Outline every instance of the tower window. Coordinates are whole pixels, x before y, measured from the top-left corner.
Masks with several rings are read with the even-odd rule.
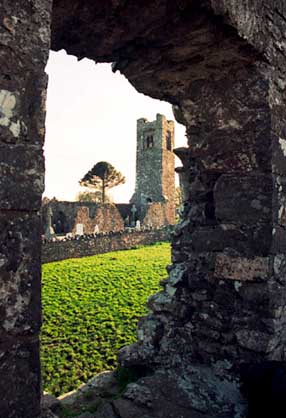
[[[168,131],[166,137],[166,147],[168,151],[172,151],[172,142],[171,133],[172,132]]]
[[[146,137],[144,143],[144,147],[145,149],[150,148],[152,148],[154,145],[154,139],[152,135],[150,135]]]

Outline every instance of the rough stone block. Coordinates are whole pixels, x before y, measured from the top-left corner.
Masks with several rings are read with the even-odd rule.
[[[0,324],[0,342],[4,341],[8,335],[22,335],[38,333],[41,322],[40,301],[41,294],[40,273],[40,250],[41,246],[40,235],[40,218],[38,214],[19,213],[9,212],[0,212]]]
[[[1,2],[0,7],[1,24],[0,29],[0,44],[15,52],[17,56],[22,58],[18,63],[19,67],[32,69],[36,67],[44,69],[48,57],[50,42],[50,23],[52,4],[52,0],[40,0],[42,1],[16,2]]]
[[[270,127],[265,125],[259,120],[255,120],[253,113],[250,117],[254,119],[251,125],[246,128],[241,127],[238,121],[231,118],[223,122],[227,125],[223,128],[217,128],[209,131],[204,140],[206,145],[202,149],[200,146],[194,148],[195,155],[199,157],[202,164],[205,170],[214,170],[218,172],[247,172],[261,170],[266,171],[270,171],[270,160],[265,157],[270,151]],[[259,131],[255,135],[254,127]],[[265,140],[268,135],[269,140]],[[263,148],[260,147],[263,143]]]
[[[39,76],[39,74],[32,72],[27,72],[22,70],[21,74],[15,76],[15,78],[7,77],[1,85],[0,94],[0,143],[17,144],[25,144],[42,145],[44,141],[45,127],[45,106],[47,82],[47,75]],[[10,66],[16,65],[16,63],[11,62],[9,52],[6,56],[1,49],[0,54],[0,66],[8,75],[11,71]],[[30,96],[30,101],[27,100],[27,96]]]
[[[255,330],[250,330],[242,329],[244,330],[240,330],[235,333],[237,338],[238,344],[244,348],[260,353],[261,352],[266,352],[270,351],[270,347],[271,339],[272,336],[263,332]]]
[[[286,257],[285,253],[275,254],[273,261],[273,267],[274,277],[281,283],[286,284]]]
[[[1,418],[35,418],[39,416],[40,410],[40,372],[39,349],[39,342],[34,338],[33,340],[22,340],[18,342],[8,341],[4,343],[0,344],[0,356],[1,360],[0,365],[0,394],[0,414]]]
[[[222,251],[226,248],[231,248],[238,252],[243,256],[256,255],[263,256],[268,255],[271,247],[272,237],[272,225],[263,223],[253,226],[242,226],[234,224],[222,224],[214,226],[196,227],[193,232],[186,231],[183,235],[177,239],[181,248],[188,247],[190,251],[200,253],[198,252]]]
[[[273,183],[271,175],[262,175],[255,175],[242,176],[234,175],[222,175],[217,182],[215,186],[214,193],[215,213],[217,219],[225,223],[236,222],[246,224],[253,224],[253,222],[272,222],[272,203]]]
[[[216,256],[215,271],[214,276],[217,278],[244,281],[259,279],[268,279],[270,270],[269,262],[269,258],[265,257],[256,257],[251,259],[247,258],[237,257],[232,257],[225,254],[219,254]]]
[[[61,404],[60,400],[54,396],[48,393],[44,393],[41,399],[41,408],[44,410],[50,410],[56,412],[60,410]]]
[[[44,165],[42,149],[37,147],[20,145],[0,145],[0,209],[19,210],[38,210],[41,205],[41,198],[44,187]]]
[[[111,404],[106,403],[98,408],[98,409],[94,415],[91,416],[94,418],[115,418],[119,415],[115,414],[113,407],[112,408]]]

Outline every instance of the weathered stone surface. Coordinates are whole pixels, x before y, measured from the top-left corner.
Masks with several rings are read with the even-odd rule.
[[[44,242],[42,246],[42,262],[47,263],[45,262],[57,261],[70,258],[77,258],[99,254],[119,250],[130,249],[138,245],[146,245],[161,241],[169,241],[170,239],[171,232],[169,228],[162,228],[164,229],[145,230],[147,231],[118,232],[106,234],[100,234],[94,235],[92,234],[65,240],[51,241]]]
[[[128,385],[127,389],[124,393],[124,398],[130,400],[136,404],[148,408],[152,406],[152,400],[153,396],[151,390],[152,389],[145,386],[142,386],[136,383],[132,383]]]
[[[135,418],[139,417],[150,418],[187,418],[191,417],[196,418],[219,418],[238,417],[245,418],[246,409],[246,405],[241,396],[238,382],[233,378],[228,380],[224,378],[223,374],[227,369],[227,364],[217,364],[215,368],[201,367],[186,365],[185,370],[180,369],[168,370],[159,370],[152,376],[143,378],[135,383],[128,385],[127,389],[122,398],[111,402],[111,404],[106,405],[95,414],[96,418],[104,416],[104,412],[108,411],[111,417],[115,416],[119,418]]]
[[[0,9],[2,20],[0,35],[1,45],[4,50],[11,48],[14,53],[11,58],[18,56],[18,58],[14,63],[13,74],[18,72],[21,67],[40,70],[45,67],[48,56],[50,41],[50,26],[51,0],[34,1],[26,4],[18,0],[17,3],[3,2]]]
[[[41,406],[42,410],[49,410],[55,412],[58,410],[59,410],[61,404],[59,400],[54,396],[47,393],[44,393],[41,400]]]
[[[26,147],[23,145],[0,145],[0,209],[19,210],[39,210],[41,205],[41,198],[44,188],[44,164],[41,147]]]
[[[118,418],[118,414],[116,413],[115,412],[113,407],[109,404],[104,404],[103,406],[99,407],[95,414],[93,414],[93,418]]]
[[[24,77],[22,72],[17,80],[13,80],[16,84],[12,84],[7,75],[7,79],[4,79],[2,90],[0,90],[0,109],[1,113],[0,122],[0,144],[12,144],[25,145],[30,144],[36,146],[40,146],[44,143],[45,123],[45,105],[47,82],[47,77],[45,74],[41,79],[35,72],[28,72]],[[8,53],[7,56],[0,53],[0,63],[5,72],[9,73],[9,68],[5,68],[7,65],[15,64]],[[32,95],[31,104],[25,95]]]
[[[269,341],[270,339],[268,334],[261,332],[253,330],[239,330],[241,331],[237,331],[235,335],[236,335],[238,342],[241,346],[253,351],[258,352],[268,352],[269,348],[268,349]]]
[[[147,367],[155,373],[145,383],[153,388],[152,409],[136,405],[129,399],[119,398],[105,414],[136,418],[189,417],[225,418],[245,416],[239,396],[238,383],[231,376],[231,368],[237,369],[243,362],[256,363],[269,359],[285,361],[285,303],[284,264],[282,256],[285,252],[285,197],[277,176],[285,176],[285,87],[285,54],[286,12],[284,2],[219,0],[192,1],[182,0],[99,1],[87,0],[54,0],[53,7],[52,44],[54,49],[64,49],[80,58],[87,57],[100,62],[113,62],[113,71],[120,70],[139,91],[175,104],[177,117],[186,125],[190,154],[183,161],[182,172],[185,202],[182,229],[178,230],[172,257],[174,263],[184,263],[187,271],[183,276],[172,274],[162,293],[149,301],[153,310],[139,329],[144,330],[142,340],[125,350],[120,361],[139,367]],[[34,175],[33,170],[41,170],[41,139],[44,113],[40,103],[45,82],[44,69],[49,47],[50,0],[6,1],[0,5],[0,60],[1,66],[0,107],[1,143],[5,159],[0,166],[2,179],[0,197],[17,221],[19,215],[11,209],[36,211],[39,203],[41,173]],[[28,352],[18,360],[16,369],[13,355],[9,352],[3,383],[6,403],[5,418],[33,418],[37,415],[39,387],[30,377],[33,369]],[[210,366],[226,358],[231,366],[223,371],[227,377],[221,385]],[[160,369],[184,365],[183,390],[177,390],[182,378],[174,368],[170,376],[157,377]],[[17,309],[17,296],[11,300],[5,299],[4,311]],[[209,227],[214,227],[215,238],[207,240],[206,248],[202,248],[203,235],[211,234]],[[19,264],[21,249],[14,249],[11,238],[11,256]],[[259,247],[259,233],[264,227],[271,245],[263,241]],[[219,235],[220,225],[234,225],[231,233]],[[33,255],[38,253],[32,248],[26,254],[27,263],[33,265]],[[215,263],[219,253],[227,257],[219,267]],[[252,227],[253,231],[245,237],[246,249],[243,248],[243,234]],[[265,259],[269,259],[269,277],[266,279]],[[252,280],[242,281],[248,267]],[[21,139],[31,144],[23,153]],[[214,277],[216,271],[233,279]],[[25,332],[18,345],[24,347]],[[185,366],[197,362],[196,370]],[[9,192],[18,193],[19,203]],[[38,165],[30,162],[30,154]],[[16,156],[16,146],[22,157]],[[24,371],[28,385],[24,386]],[[37,362],[38,354],[35,350],[34,358]],[[189,231],[194,237],[188,240]]]
[[[206,80],[199,80],[193,83],[189,92],[190,100],[183,102],[184,113],[192,114],[191,126],[188,127],[189,142],[192,147],[192,158],[198,158],[200,166],[205,170],[210,170],[220,173],[246,173],[255,171],[270,172],[271,168],[271,162],[266,156],[270,151],[271,138],[270,131],[270,114],[267,99],[268,86],[269,82],[262,72],[254,66],[247,71],[242,69],[233,74],[230,72],[227,77],[222,77],[214,81]],[[202,104],[201,96],[205,97]]]
[[[276,254],[273,261],[273,265],[274,275],[278,282],[282,283],[280,284],[285,284],[286,282],[286,258],[285,254]]]
[[[116,379],[115,372],[107,371],[108,372],[103,372],[97,375],[91,379],[85,384],[81,385],[77,390],[70,392],[59,397],[62,404],[67,405],[73,405],[86,404],[86,394],[90,400],[106,396],[114,396],[118,391],[118,384]]]
[[[50,410],[48,409],[49,410],[45,410],[45,409],[41,411],[41,413],[40,418],[60,418],[56,415]],[[86,417],[89,418],[91,417]]]
[[[113,204],[106,204],[104,205],[98,205],[94,208],[94,212],[91,218],[88,207],[82,206],[77,210],[77,214],[74,221],[74,227],[72,232],[76,234],[76,224],[84,224],[84,234],[90,234],[94,233],[95,227],[97,226],[99,232],[113,232],[120,231],[124,230],[124,221],[115,205]]]
[[[155,228],[159,228],[168,225],[173,225],[175,222],[175,207],[174,202],[170,203],[163,203],[155,202],[147,205],[144,215],[143,216],[142,225],[151,226]]]
[[[238,176],[232,175],[224,175],[220,177],[215,186],[214,193],[214,197],[216,216],[219,220],[225,223],[238,222],[245,224],[250,224],[256,222],[270,222],[272,215],[272,194],[273,192],[272,177],[263,175],[242,175]]]
[[[0,10],[0,179],[0,260],[0,315],[1,319],[0,334],[0,376],[0,412],[1,418],[31,418],[38,417],[40,413],[40,371],[38,334],[41,320],[40,305],[40,218],[37,213],[41,205],[41,196],[44,186],[43,142],[44,136],[45,104],[47,77],[44,71],[48,56],[50,43],[51,0],[26,1],[1,1]]]
[[[0,275],[1,279],[0,284],[0,341],[4,342],[7,336],[34,334],[39,331],[41,320],[40,301],[41,295],[40,272],[40,255],[37,250],[41,247],[40,230],[40,216],[37,214],[31,214],[23,212],[14,213],[2,211],[0,215]]]
[[[218,254],[216,257],[215,269],[214,276],[217,278],[236,280],[241,281],[245,281],[259,279],[267,279],[269,276],[269,258],[256,257],[252,259],[243,258],[239,257],[233,257],[223,254]]]
[[[225,223],[209,226],[199,226],[194,228],[188,223],[188,227],[184,229],[181,233],[175,233],[173,240],[173,248],[178,250],[181,249],[194,253],[198,253],[212,251],[214,247],[218,251],[225,251],[223,249],[234,250],[243,256],[247,256],[255,254],[261,256],[267,255],[271,249],[273,229],[271,225],[264,223],[259,223],[255,225],[238,225],[234,223],[225,224]]]
[[[40,412],[40,378],[39,345],[37,339],[22,339],[17,342],[7,337],[4,342],[0,344],[0,356],[1,360],[0,365],[0,389],[1,393],[0,404],[0,417],[22,418],[38,416]]]

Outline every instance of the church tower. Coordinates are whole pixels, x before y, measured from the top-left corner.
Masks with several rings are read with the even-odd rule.
[[[174,223],[175,209],[175,186],[174,155],[173,151],[174,145],[174,121],[167,121],[165,115],[157,114],[155,121],[149,122],[145,118],[137,119],[137,144],[136,167],[136,182],[135,193],[130,201],[140,208],[152,203],[162,203],[168,208],[169,216],[169,223]]]

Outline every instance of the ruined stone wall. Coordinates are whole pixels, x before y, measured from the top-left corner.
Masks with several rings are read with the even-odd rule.
[[[40,215],[41,197],[44,187],[44,164],[43,153],[45,106],[47,79],[44,70],[47,61],[50,41],[51,0],[33,1],[7,1],[0,3],[0,183],[0,313],[0,416],[4,418],[31,418],[39,415],[41,387],[40,380],[39,337],[41,318],[40,250],[41,246],[40,225]]]
[[[76,233],[76,224],[84,224],[84,233],[89,234],[94,233],[95,227],[97,226],[99,232],[122,231],[124,228],[124,222],[118,210],[114,204],[106,204],[104,205],[98,205],[95,209],[93,217],[90,216],[90,212],[88,207],[83,206],[77,210],[77,214],[74,223],[73,233]]]
[[[174,215],[175,211],[174,206],[167,203],[152,203],[147,206],[146,211],[142,220],[142,225],[156,227],[156,228],[161,227],[165,225],[175,225],[175,219]]]
[[[283,361],[285,357],[284,308],[285,293],[284,242],[286,236],[284,228],[284,177],[285,157],[284,153],[285,77],[285,2],[218,0],[195,2],[165,2],[158,0],[152,4],[152,13],[145,6],[143,16],[153,22],[145,33],[140,20],[135,20],[127,26],[136,33],[136,41],[132,42],[122,20],[120,42],[113,45],[110,41],[117,31],[108,33],[96,50],[97,59],[103,60],[112,55],[113,68],[122,71],[137,89],[156,98],[169,100],[173,104],[177,120],[187,126],[188,148],[181,153],[183,165],[181,171],[184,187],[185,209],[173,243],[173,264],[163,291],[149,300],[150,315],[139,324],[138,343],[122,351],[121,364],[126,366],[147,367],[157,371],[154,377],[149,379],[156,402],[159,389],[154,391],[154,385],[163,386],[171,382],[161,370],[171,369],[172,394],[183,395],[179,388],[184,387],[188,394],[189,408],[200,405],[203,416],[221,417],[222,411],[215,382],[218,376],[228,376],[234,398],[224,391],[224,411],[227,416],[246,416],[239,394],[239,385],[236,379],[240,374],[240,364],[260,363],[270,360]],[[116,409],[122,417],[128,405],[135,410],[134,402],[125,400],[116,404]],[[272,416],[263,402],[259,413],[250,412],[250,416]],[[84,49],[82,41],[78,41],[70,50],[77,51]],[[170,22],[176,22],[176,31],[170,36]],[[110,28],[112,15],[105,9]],[[161,416],[157,409],[152,409],[152,416]],[[126,6],[125,11],[129,17],[132,9]],[[180,411],[182,416],[189,416],[189,411]],[[142,391],[147,387],[142,379]],[[168,23],[162,23],[168,14]]]
[[[140,92],[173,103],[177,119],[186,125],[189,147],[184,154],[182,171],[184,178],[186,200],[182,223],[178,226],[173,246],[173,261],[164,290],[149,301],[151,312],[139,325],[139,342],[123,351],[120,360],[122,365],[149,370],[149,377],[138,382],[127,398],[117,400],[110,416],[125,417],[150,415],[154,418],[165,416],[199,417],[246,416],[239,390],[239,368],[242,363],[259,363],[271,360],[283,362],[285,358],[285,257],[286,245],[285,222],[285,142],[285,53],[286,13],[284,1],[254,0],[133,0],[127,1],[53,0],[52,47],[56,50],[63,49],[79,58],[87,57],[98,62],[113,62],[113,70],[120,70]],[[1,72],[0,81],[1,189],[1,344],[1,413],[4,418],[36,418],[39,412],[40,383],[38,334],[40,323],[40,228],[39,213],[43,179],[42,143],[44,130],[44,110],[42,104],[46,87],[45,66],[49,48],[50,0],[6,0],[0,4],[0,50]],[[275,409],[269,410],[266,397],[260,396],[261,414],[249,413],[251,417],[279,416]],[[139,388],[147,405],[140,405],[133,391]]]
[[[105,235],[99,234],[94,236],[90,235],[82,236],[75,239],[68,239],[64,241],[49,241],[44,243],[42,247],[42,262],[46,263],[54,261],[58,261],[71,258],[78,258],[115,251],[131,249],[139,245],[149,245],[157,242],[168,241],[170,240],[171,230],[170,228],[164,228],[164,229],[141,231],[119,232]]]
[[[44,234],[47,224],[47,209],[50,205],[53,213],[52,220],[52,224],[54,228],[56,233],[66,233],[70,232],[74,229],[76,224],[75,220],[77,215],[78,210],[83,207],[87,207],[91,218],[94,217],[96,209],[99,204],[92,202],[73,202],[52,200],[47,204],[43,205],[42,209],[42,213],[43,227],[42,229]]]
[[[115,205],[111,204],[102,205],[94,202],[78,202],[56,201],[51,200],[47,205],[42,206],[43,234],[47,224],[47,209],[49,205],[53,211],[52,223],[57,233],[66,233],[75,231],[77,223],[86,223],[88,233],[93,233],[93,228],[96,224],[100,225],[100,231],[105,232],[111,231],[112,229],[119,230],[123,229],[123,219]],[[59,232],[56,228],[60,225]]]

